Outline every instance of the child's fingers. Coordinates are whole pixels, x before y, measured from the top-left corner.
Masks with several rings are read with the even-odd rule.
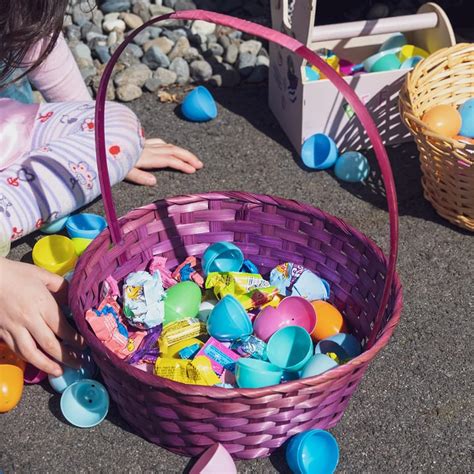
[[[49,358],[39,350],[30,334],[25,328],[21,328],[21,330],[13,336],[14,351],[26,361],[43,371],[56,377],[62,375],[63,371],[60,365]]]
[[[175,156],[198,169],[202,168],[203,167],[203,163],[193,154],[187,150],[183,149],[183,148],[172,145],[171,147],[170,154],[174,155]]]
[[[181,171],[185,173],[191,174],[196,172],[196,168],[175,156],[167,156],[161,158],[160,163],[160,167],[165,168],[170,168],[175,169]]]
[[[35,267],[37,274],[39,278],[44,284],[50,292],[55,293],[61,293],[65,285],[65,281],[63,277],[59,276],[39,267]]]
[[[155,176],[148,172],[141,170],[137,168],[133,168],[129,173],[126,178],[126,180],[135,184],[147,186],[153,186],[157,183]]]
[[[156,168],[156,159],[165,156],[175,156],[192,165],[197,169],[203,168],[203,163],[192,153],[180,147],[169,144],[160,144],[153,146],[146,147],[137,165],[142,168]]]

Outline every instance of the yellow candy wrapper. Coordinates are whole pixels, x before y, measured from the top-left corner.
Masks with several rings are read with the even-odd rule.
[[[246,294],[240,295],[233,295],[242,305],[246,311],[261,307],[264,305],[270,305],[274,307],[278,306],[279,298],[277,298],[278,292],[277,288],[273,287],[266,287],[268,288],[255,289],[251,291]]]
[[[193,361],[168,358],[158,358],[155,364],[155,375],[185,384],[211,386],[221,383],[221,381],[212,368],[210,360],[203,356],[196,356]]]
[[[217,298],[220,299],[229,294],[233,295],[233,296],[246,294],[253,290],[258,289],[266,288],[270,287],[269,282],[263,279],[263,277],[259,274],[231,272],[224,273],[212,272],[207,277],[205,285],[206,289],[213,288],[214,293]]]
[[[168,347],[182,341],[192,338],[198,337],[207,334],[206,326],[203,322],[196,318],[188,318],[165,325],[162,333],[158,340],[158,346],[161,353],[165,353],[168,351]]]

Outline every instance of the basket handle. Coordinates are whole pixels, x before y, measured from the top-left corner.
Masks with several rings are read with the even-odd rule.
[[[261,25],[222,14],[200,10],[190,10],[170,13],[150,20],[130,34],[117,49],[108,63],[101,79],[96,100],[96,128],[95,132],[98,172],[105,210],[112,240],[117,245],[122,244],[122,233],[118,222],[111,190],[106,153],[105,130],[105,112],[107,88],[115,64],[126,47],[134,38],[138,34],[149,26],[166,19],[187,20],[201,20],[233,28],[275,43],[295,53],[319,69],[335,86],[351,106],[362,124],[366,130],[373,147],[382,175],[388,203],[390,230],[390,248],[388,268],[381,302],[367,346],[368,349],[373,345],[381,326],[383,317],[388,301],[395,270],[398,251],[398,213],[397,200],[393,176],[388,157],[375,123],[366,108],[351,87],[327,64],[313,52],[300,42],[284,34]]]

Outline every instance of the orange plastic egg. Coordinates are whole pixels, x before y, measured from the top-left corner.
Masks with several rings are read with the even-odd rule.
[[[329,303],[321,300],[311,302],[316,312],[316,325],[311,335],[314,340],[318,341],[342,332],[345,332],[346,329],[343,317],[339,310]]]
[[[431,130],[443,136],[452,137],[457,136],[461,128],[462,122],[461,116],[455,107],[448,105],[438,105],[428,110],[423,116],[422,120],[427,126]]]
[[[472,138],[465,137],[460,135],[457,135],[452,138],[456,139],[458,139],[457,140],[467,144],[474,144],[474,139]]]
[[[23,389],[24,379],[25,362],[19,358],[16,354],[12,352],[4,342],[0,342],[0,413],[4,413],[10,411],[18,404],[21,399]]]

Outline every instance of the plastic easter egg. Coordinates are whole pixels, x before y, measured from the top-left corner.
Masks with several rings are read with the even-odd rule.
[[[334,335],[344,331],[345,327],[343,316],[335,306],[325,301],[318,300],[311,303],[316,313],[316,324],[314,329],[311,334],[313,340],[318,341]]]
[[[330,295],[330,287],[328,282],[313,273],[313,272],[306,269],[298,278],[292,287],[292,296],[300,296],[310,301],[318,299],[327,300]]]
[[[64,228],[69,217],[69,215],[62,218],[58,219],[51,223],[47,224],[40,229],[43,233],[51,234],[55,234],[59,232]]]
[[[304,367],[301,374],[301,378],[306,378],[316,376],[321,374],[338,366],[339,364],[331,358],[324,354],[319,353],[312,356]]]
[[[358,151],[349,151],[342,154],[337,160],[334,167],[334,172],[337,178],[346,182],[360,182],[366,179],[370,171],[370,166],[366,157]]]
[[[66,388],[62,394],[60,404],[61,412],[68,422],[75,426],[82,428],[89,428],[97,425],[102,422],[108,412],[110,402],[108,392],[102,384],[94,380],[84,379],[76,382]]]
[[[94,239],[75,238],[71,238],[72,242],[74,246],[75,251],[77,255],[77,256],[81,256],[82,254],[87,248],[93,240]]]
[[[24,376],[24,382],[27,384],[36,384],[40,383],[48,377],[48,375],[44,372],[33,365],[31,364],[27,364],[25,369]]]
[[[399,54],[399,58],[402,63],[408,59],[417,56],[424,58],[427,58],[430,54],[425,50],[421,48],[417,47],[413,45],[407,44],[402,47]]]
[[[416,66],[423,58],[420,56],[414,56],[412,57],[407,59],[401,64],[400,69],[410,69]]]
[[[320,170],[330,168],[335,162],[338,155],[338,150],[336,144],[328,135],[321,133],[317,133],[306,139],[302,146],[301,155],[302,160],[305,166],[312,169]]]
[[[194,465],[189,472],[189,474],[237,474],[237,470],[234,461],[229,453],[222,444],[216,443],[205,451]]]
[[[49,375],[48,378],[50,385],[56,392],[61,393],[72,384],[79,380],[91,378],[95,376],[97,372],[97,368],[92,358],[90,351],[86,350],[81,355],[81,366],[79,369],[63,366],[63,375],[56,377]]]
[[[240,388],[259,388],[279,384],[283,373],[282,369],[268,362],[262,360],[250,358],[242,358],[237,361],[235,368],[235,373],[237,384]]]
[[[205,122],[217,118],[217,107],[214,99],[211,93],[204,86],[198,86],[186,95],[181,106],[181,111],[184,117],[190,121],[195,122]]]
[[[254,322],[254,327],[255,335],[260,339],[267,342],[276,331],[287,326],[301,326],[310,333],[314,330],[316,322],[316,313],[310,302],[304,298],[297,296],[290,296],[283,299],[276,308],[268,306],[261,310]]]
[[[166,291],[164,325],[168,324],[172,322],[187,318],[193,318],[197,316],[201,302],[201,291],[198,285],[191,281],[184,281],[173,286]]]
[[[212,272],[238,272],[241,268],[244,262],[244,256],[240,248],[230,242],[221,241],[223,242],[217,242],[209,246],[203,254],[201,263],[205,276]]]
[[[474,145],[474,139],[459,135],[455,135],[457,136],[452,137],[457,140],[467,144]]]
[[[72,241],[66,237],[61,235],[50,235],[44,237],[37,241],[33,248],[32,255],[34,264],[51,272],[62,276],[73,269],[77,260],[77,256]]]
[[[400,60],[396,54],[386,54],[381,57],[376,61],[374,63],[371,67],[370,72],[374,73],[378,72],[382,72],[400,69],[401,64]]]
[[[198,318],[205,323],[206,323],[209,316],[215,306],[218,302],[217,300],[206,300],[208,301],[203,301],[200,305],[198,314]]]
[[[66,227],[68,234],[72,238],[95,239],[107,226],[106,220],[101,216],[90,213],[82,213],[80,214],[70,216],[66,223]]]
[[[369,72],[373,72],[373,68],[376,63],[382,58],[383,58],[388,55],[398,55],[401,49],[399,46],[398,48],[394,48],[382,51],[379,52],[369,57],[363,61],[363,67],[365,71]],[[393,61],[393,57],[391,60]],[[400,62],[398,58],[397,58],[399,62]],[[383,63],[381,63],[380,67]]]
[[[208,334],[220,341],[232,341],[249,336],[253,331],[252,323],[247,313],[239,301],[231,295],[226,295],[214,308],[208,318],[207,325]]]
[[[303,432],[291,438],[286,448],[286,459],[291,471],[295,474],[333,474],[337,466],[339,459],[339,449],[336,439],[327,431],[316,429]]]
[[[459,107],[459,112],[461,116],[462,121],[462,125],[458,135],[469,138],[474,138],[474,98],[468,100],[462,104],[460,108]]]
[[[21,399],[24,385],[24,378],[25,362],[16,355],[4,342],[0,341],[0,413],[5,413],[11,410],[17,406]]]
[[[379,52],[394,49],[401,48],[405,45],[407,44],[407,40],[404,34],[400,32],[393,35],[383,42],[380,48],[379,47]]]
[[[360,342],[352,334],[340,333],[322,340],[318,343],[315,349],[315,354],[321,353],[325,354],[329,352],[334,352],[338,357],[342,361],[346,359],[350,359],[356,357],[361,354],[362,350]]]
[[[455,107],[449,105],[445,105],[438,105],[430,109],[423,115],[422,120],[431,131],[433,131],[442,136],[449,137],[453,137],[459,134],[462,123],[462,119],[460,114]]]
[[[304,328],[297,326],[288,326],[279,330],[272,335],[267,345],[267,357],[270,362],[285,371],[296,372],[302,369],[311,357],[313,352],[313,344],[309,333]]]
[[[320,73],[316,70],[313,68],[309,66],[306,66],[305,69],[306,77],[307,81],[316,81],[320,79]]]

